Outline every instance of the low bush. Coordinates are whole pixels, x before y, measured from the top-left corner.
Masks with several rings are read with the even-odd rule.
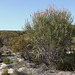
[[[3,59],[3,62],[6,64],[12,64],[13,62],[13,61],[6,57]]]
[[[12,51],[10,50],[9,49],[8,54],[11,55]]]
[[[31,71],[28,75],[34,75]]]
[[[0,55],[4,54],[3,53],[3,50],[1,48],[0,50]]]
[[[1,37],[0,38],[0,47],[4,46],[3,45],[3,41]]]
[[[10,42],[11,46],[11,49],[15,52],[20,52],[22,58],[23,57],[25,59],[29,58],[30,56],[28,55],[31,55],[34,45],[33,47],[33,42],[26,34],[15,38],[14,38],[12,42]],[[10,41],[11,41],[11,40],[10,39]]]
[[[2,73],[1,75],[8,75],[8,68],[5,68]]]
[[[57,69],[67,71],[75,71],[75,53],[70,53],[72,54],[67,54],[63,56],[61,61],[59,61],[59,63],[57,65]]]
[[[18,75],[18,71],[16,70],[11,74],[14,75]]]
[[[28,74],[23,72],[19,72],[16,70],[11,74],[14,75],[28,75]]]

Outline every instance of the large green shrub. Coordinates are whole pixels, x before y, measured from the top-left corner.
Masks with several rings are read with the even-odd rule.
[[[44,10],[46,11],[40,11],[36,13],[35,12],[33,16],[32,17],[33,25],[34,26],[30,27],[30,25],[28,29],[26,25],[26,31],[28,31],[29,37],[33,42],[34,44],[33,50],[34,58],[36,59],[40,59],[40,61],[45,62],[49,63],[48,62],[50,61],[57,62],[59,58],[60,58],[63,53],[65,48],[70,46],[72,38],[72,24],[73,20],[71,16],[71,13],[70,12],[65,10],[66,9],[60,10],[55,10],[54,8],[50,7],[51,8]],[[29,28],[32,28],[32,29],[29,30]]]
[[[37,37],[37,40],[41,39],[39,40],[43,39],[45,42],[49,42],[50,44],[50,48],[55,48],[55,46],[58,47],[58,46],[63,48],[68,45],[66,44],[70,41],[68,40],[71,40],[72,34],[72,28],[71,30],[72,25],[73,24],[71,24],[73,20],[72,19],[70,12],[65,10],[66,9],[61,10],[61,11],[50,8],[48,9],[50,10],[46,9],[46,11],[42,12],[34,13],[33,24],[34,24],[33,28],[34,28],[35,33],[34,37]]]
[[[65,51],[64,51],[66,47],[70,47],[72,38],[72,27],[73,17],[72,19],[71,14],[70,12],[63,8],[63,10],[57,10],[51,7],[50,8],[45,10],[46,11],[39,11],[33,14],[32,17],[33,25],[32,27],[28,21],[26,24],[26,26],[23,33],[25,33],[21,36],[17,38],[19,39],[14,43],[13,47],[14,47],[13,49],[17,51],[20,51],[22,55],[22,57],[24,57],[25,58],[27,54],[33,61],[35,61],[42,62],[48,64],[51,62],[58,63]]]

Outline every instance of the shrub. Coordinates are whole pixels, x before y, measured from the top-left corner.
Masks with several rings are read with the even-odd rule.
[[[57,65],[57,69],[67,71],[75,71],[75,62],[74,64],[75,60],[75,53],[71,53],[73,54],[67,54],[63,56],[61,61],[59,61],[59,63]]]
[[[22,31],[0,31],[0,44],[1,48],[3,45],[8,46],[9,46],[9,40],[13,38],[18,37],[20,35],[22,35]]]
[[[11,55],[12,51],[10,50],[9,49],[8,54]]]
[[[33,14],[32,21],[33,21],[33,25],[32,27],[28,21],[27,20],[26,26],[24,30],[24,34],[22,36],[15,38],[16,40],[15,39],[12,49],[13,47],[13,50],[21,52],[23,58],[27,58],[25,57],[27,56],[32,60],[34,61],[46,63],[48,65],[50,61],[56,64],[58,63],[61,58],[61,57],[64,53],[64,51],[66,47],[70,47],[72,39],[72,27],[73,17],[72,19],[71,14],[70,12],[65,10],[66,9],[61,10],[57,10],[51,7],[50,8],[45,10],[46,11],[39,11]]]
[[[31,71],[28,75],[34,75]]]
[[[11,48],[14,52],[20,52],[21,53],[21,57],[23,57],[24,59],[28,58],[29,59],[29,56],[32,51],[32,49],[34,46],[33,45],[33,42],[28,35],[28,34],[25,34],[15,38],[9,41],[12,41],[11,43]],[[13,40],[13,41],[12,40]]]
[[[0,50],[0,55],[4,54],[3,53],[3,50],[1,48]]]
[[[28,75],[28,74],[23,72],[19,72],[16,70],[11,74],[14,75]]]
[[[3,45],[3,41],[1,37],[0,38],[0,47],[4,46]]]
[[[3,59],[3,62],[6,64],[12,64],[13,62],[13,61],[6,57]]]
[[[8,68],[5,68],[3,71],[4,72],[0,75],[8,75]]]
[[[13,75],[18,75],[18,71],[15,70],[12,74]]]
[[[33,56],[34,60],[38,59],[36,60],[47,63],[50,61],[55,62],[53,63],[57,63],[58,61],[61,57],[64,52],[64,50],[66,47],[70,47],[71,42],[72,38],[72,27],[73,17],[72,19],[71,14],[70,12],[65,10],[66,9],[60,10],[55,10],[54,8],[50,7],[51,8],[44,10],[46,11],[43,11],[39,12],[41,11],[34,13],[34,14],[32,18],[33,24],[33,25],[31,28],[29,22],[26,23],[25,32],[25,34],[28,34],[29,39],[33,41],[33,45],[34,47],[32,49]],[[24,46],[27,47],[27,46],[28,45]]]

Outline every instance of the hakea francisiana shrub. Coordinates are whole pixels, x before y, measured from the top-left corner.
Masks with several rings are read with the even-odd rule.
[[[32,15],[29,15],[32,17],[33,25],[32,27],[28,21],[26,24],[26,25],[24,33],[26,34],[23,34],[28,36],[26,37],[27,36],[23,37],[23,42],[25,42],[24,41],[28,43],[22,43],[24,44],[25,44],[24,46],[24,48],[22,48],[22,55],[25,59],[25,54],[27,50],[28,56],[30,55],[32,56],[30,56],[33,61],[43,62],[44,63],[49,64],[51,62],[58,63],[59,60],[64,52],[64,50],[68,45],[69,47],[71,43],[72,31],[72,27],[73,17],[72,19],[71,14],[70,12],[65,10],[66,9],[60,10],[55,10],[54,8],[51,8],[47,9],[44,11],[37,12]],[[30,47],[31,45],[31,49],[30,51]],[[31,42],[31,43],[29,42],[30,40]],[[21,45],[22,42],[20,43]],[[26,39],[27,38],[29,39]],[[27,49],[24,49],[25,48]]]
[[[42,58],[42,60],[45,59],[51,60],[50,59],[54,61],[55,60],[56,62],[58,58],[59,59],[58,57],[64,53],[61,53],[65,51],[64,50],[68,45],[69,47],[71,43],[72,31],[72,26],[73,18],[71,16],[71,12],[70,12],[63,8],[63,10],[56,10],[53,8],[48,8],[50,9],[46,9],[45,11],[41,11],[33,14],[35,15],[31,16],[33,15],[29,15],[32,17],[33,24],[32,29],[34,30],[32,30],[33,32],[30,37],[32,37],[30,38],[34,41],[35,47],[39,48],[35,50],[34,49],[35,55],[35,57],[39,57],[39,59]]]
[[[47,10],[43,12],[42,10],[42,12],[34,13],[33,21],[33,25],[34,31],[37,33],[34,33],[38,35],[37,36],[38,39],[42,37],[44,40],[50,43],[50,47],[51,49],[53,45],[54,47],[57,46],[58,47],[59,46],[63,47],[67,46],[67,45],[69,41],[70,39],[71,41],[72,31],[71,26],[72,28],[71,24],[72,25],[71,23],[73,22],[72,16],[71,18],[71,14],[68,10],[67,12],[63,7],[63,10],[59,11],[51,8],[47,9],[45,9]]]

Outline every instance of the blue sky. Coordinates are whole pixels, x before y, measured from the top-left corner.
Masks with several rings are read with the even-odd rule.
[[[27,20],[31,21],[30,14],[32,14],[37,11],[40,10],[45,9],[49,7],[50,4],[52,7],[54,3],[59,10],[59,8],[63,8],[63,7],[67,9],[69,9],[69,11],[71,11],[73,17],[75,18],[75,0],[0,0],[0,30],[22,30],[22,28],[25,24],[25,20],[29,19]],[[74,22],[75,24],[75,19]]]

